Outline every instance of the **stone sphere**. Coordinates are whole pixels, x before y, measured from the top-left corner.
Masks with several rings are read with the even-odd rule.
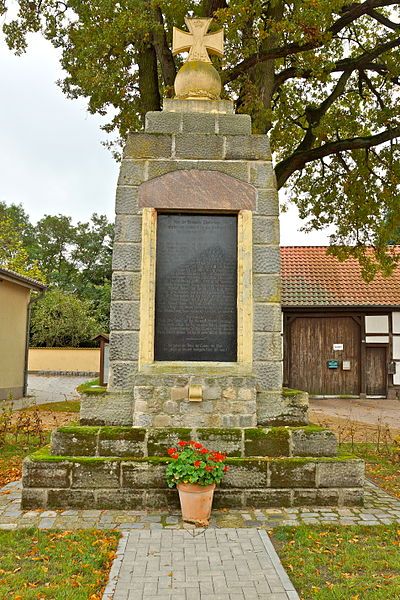
[[[178,72],[175,81],[175,90],[176,98],[181,99],[192,99],[205,98],[215,100],[220,99],[222,86],[220,77],[218,72],[211,63],[200,61],[189,61],[184,64]]]

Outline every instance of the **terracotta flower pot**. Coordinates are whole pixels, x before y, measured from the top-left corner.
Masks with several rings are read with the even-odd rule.
[[[214,491],[216,486],[213,484],[205,486],[194,484],[179,483],[177,486],[179,494],[183,521],[201,525],[208,525],[211,512]]]

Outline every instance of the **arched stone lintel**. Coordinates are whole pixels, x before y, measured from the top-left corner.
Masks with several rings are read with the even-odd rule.
[[[145,182],[139,188],[139,207],[143,208],[148,207],[157,209],[206,210],[256,210],[256,190],[253,186],[218,171],[194,170],[179,170],[168,173]]]

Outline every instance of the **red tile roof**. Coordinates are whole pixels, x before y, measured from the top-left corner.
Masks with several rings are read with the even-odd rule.
[[[360,265],[356,259],[351,259],[341,262],[336,258],[327,254],[327,247],[281,247],[282,279],[282,303],[284,307],[351,306],[400,306],[400,264],[396,269],[393,275],[388,278],[378,274],[372,282],[367,283],[362,279]],[[393,251],[400,254],[400,246],[396,246]]]

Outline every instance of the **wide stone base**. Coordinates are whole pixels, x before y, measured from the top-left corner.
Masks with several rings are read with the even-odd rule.
[[[165,509],[179,506],[177,491],[166,488],[165,479],[165,470],[168,459],[150,457],[146,459],[126,460],[119,458],[93,458],[57,457],[38,454],[24,461],[22,503],[23,509],[44,508],[54,509],[61,508],[135,509]],[[326,506],[348,506],[361,505],[363,500],[363,488],[364,466],[363,461],[350,457],[328,459],[306,458],[251,458],[247,459],[233,458],[227,461],[230,469],[216,494],[214,506],[218,508],[283,507],[307,505]]]
[[[352,456],[337,456],[336,438],[332,432],[316,426],[301,427],[247,428],[225,429],[150,429],[135,427],[75,427],[62,427],[53,433],[51,449],[46,448],[25,459],[23,467],[23,482],[22,505],[24,509],[39,508],[158,509],[174,508],[178,506],[177,491],[168,489],[165,482],[165,469],[170,460],[166,455],[167,448],[176,444],[179,439],[198,439],[210,448],[226,451],[228,455],[227,462],[230,468],[216,494],[214,507],[229,508],[312,506],[355,506],[363,503],[364,462]]]

